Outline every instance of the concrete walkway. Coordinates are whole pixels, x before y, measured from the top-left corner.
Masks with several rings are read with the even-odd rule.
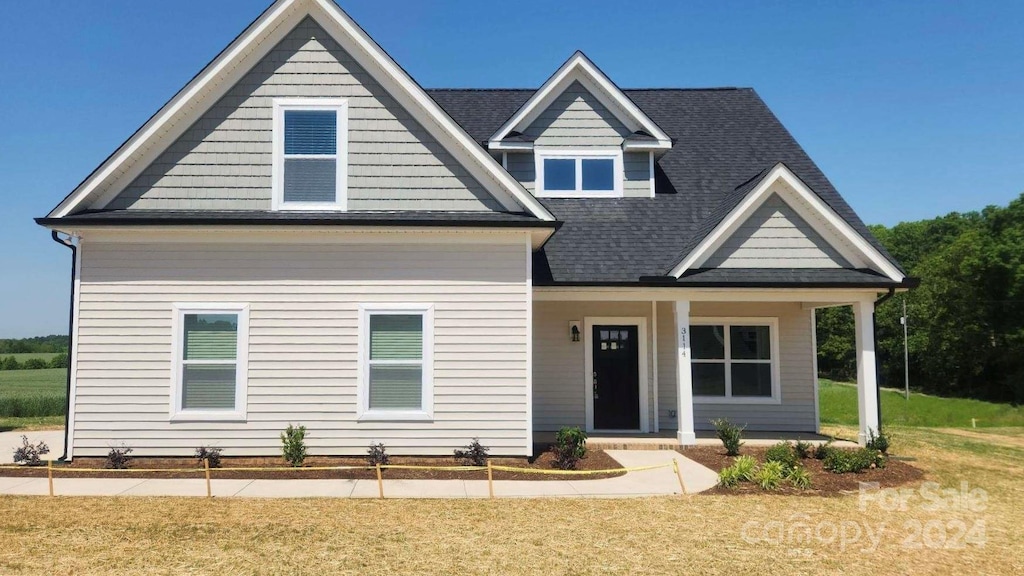
[[[585,497],[602,498],[636,497],[680,494],[679,481],[671,467],[632,472],[616,478],[591,480],[515,481],[493,481],[495,497],[509,498]],[[379,496],[376,480],[312,480],[306,479],[234,480],[214,478],[211,482],[213,496],[226,497],[302,498],[307,497],[375,498]],[[204,479],[166,479],[58,477],[54,479],[54,493],[60,496],[206,496],[206,487]],[[717,483],[717,473],[673,451],[663,450],[611,450],[607,453],[625,467],[643,467],[678,462],[687,494],[708,490]],[[487,480],[392,480],[384,479],[385,498],[488,498]],[[48,495],[48,483],[46,478],[0,477],[0,495]]]
[[[64,429],[57,430],[17,431],[0,432],[0,463],[11,464],[14,450],[22,446],[22,435],[27,436],[30,443],[35,444],[42,442],[46,443],[49,449],[49,453],[41,457],[45,460],[55,460],[63,454]]]

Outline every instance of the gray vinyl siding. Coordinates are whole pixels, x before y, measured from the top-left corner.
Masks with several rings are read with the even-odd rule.
[[[370,442],[384,442],[391,453],[447,455],[476,436],[496,454],[526,454],[527,435],[527,348],[529,291],[522,240],[512,239],[453,244],[434,244],[426,237],[405,244],[321,243],[111,243],[86,239],[82,248],[81,297],[78,328],[73,456],[102,456],[114,445],[127,444],[139,455],[190,455],[199,444],[223,447],[225,456],[280,454],[279,432],[290,423],[304,423],[311,454],[363,455]],[[245,303],[250,306],[249,327],[247,421],[243,423],[170,422],[172,342],[172,303]],[[430,303],[434,305],[434,422],[356,422],[358,304],[379,302]]]
[[[778,195],[773,193],[701,267],[706,268],[843,268],[850,266],[842,256],[832,247]]]
[[[533,399],[534,431],[554,431],[563,426],[585,426],[586,415],[584,371],[585,357],[584,338],[579,342],[572,342],[569,335],[569,321],[579,321],[583,331],[585,317],[608,317],[623,316],[647,318],[648,394],[653,394],[653,363],[651,334],[651,302],[559,302],[535,301],[533,309]],[[653,401],[648,403],[648,417],[653,431]]]
[[[623,157],[624,180],[623,187],[623,197],[650,197],[650,161],[648,152],[624,152]],[[536,173],[535,156],[532,152],[520,153],[509,152],[507,156],[506,164],[508,172],[522,184],[528,191],[534,192],[536,183]]]
[[[623,197],[650,197],[651,187],[650,176],[651,178],[650,157],[648,152],[623,152],[623,159],[624,180],[623,191]]]
[[[535,146],[567,148],[610,147],[621,146],[623,139],[631,133],[600,101],[578,82],[574,82],[560,95],[523,132],[528,135],[536,137]]]
[[[711,419],[723,417],[752,431],[815,432],[817,427],[814,390],[813,357],[815,353],[812,342],[810,311],[803,309],[799,303],[720,303],[692,302],[691,315],[695,317],[753,317],[766,316],[778,318],[779,333],[781,386],[782,404],[694,404],[694,425],[696,430],[711,430]],[[677,429],[678,422],[668,414],[670,410],[676,410],[677,392],[675,385],[676,360],[674,311],[670,302],[659,303],[659,391],[660,425],[662,429]]]
[[[272,165],[272,102],[274,98],[322,97],[345,98],[348,102],[348,209],[353,210],[501,210],[500,205],[382,86],[309,17],[303,21],[110,203],[109,208],[173,209],[269,210],[271,206]]]

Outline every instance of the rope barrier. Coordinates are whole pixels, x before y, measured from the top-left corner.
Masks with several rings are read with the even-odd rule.
[[[595,470],[551,470],[495,465],[488,461],[487,466],[434,466],[379,464],[372,466],[322,466],[300,467],[248,467],[210,468],[208,460],[204,460],[202,468],[125,468],[121,469],[97,468],[53,467],[53,460],[47,462],[46,471],[50,496],[54,496],[54,472],[71,473],[205,473],[207,497],[212,497],[211,479],[215,472],[289,472],[354,470],[375,471],[378,485],[379,498],[384,499],[384,491],[382,471],[390,469],[401,470],[427,470],[457,472],[486,472],[490,498],[494,498],[493,471],[500,471],[527,474],[570,476],[609,474],[644,471],[671,467],[678,479],[682,493],[685,493],[682,476],[675,460],[664,464],[636,467],[626,467]],[[42,468],[22,465],[0,465],[0,471],[7,469],[31,470]]]

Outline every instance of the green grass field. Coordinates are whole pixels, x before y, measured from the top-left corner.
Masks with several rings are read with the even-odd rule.
[[[943,428],[971,428],[973,417],[977,420],[976,425],[980,428],[1007,427],[1024,427],[1024,407],[993,403],[969,399],[945,398],[912,392],[908,401],[900,391],[882,389],[881,396],[883,425]],[[858,419],[856,385],[820,379],[819,384],[820,415],[822,424],[857,425]]]
[[[41,427],[63,423],[61,418],[53,419],[64,414],[65,402],[66,369],[40,369],[30,370],[0,371],[0,429],[7,429],[23,427]]]
[[[49,363],[54,358],[61,355],[60,353],[22,353],[10,354],[0,353],[0,359],[5,358],[12,355],[19,363],[23,363],[28,360],[33,359],[41,359]]]

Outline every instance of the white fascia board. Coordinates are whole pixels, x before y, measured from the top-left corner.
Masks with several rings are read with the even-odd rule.
[[[105,206],[166,147],[162,142],[171,142],[183,133],[208,107],[225,93],[286,34],[305,16],[310,15],[325,29],[433,135],[465,166],[506,209],[515,210],[521,205],[543,221],[556,220],[525,188],[505,171],[456,123],[360,28],[332,0],[277,0],[214,60],[48,215],[57,218],[68,215],[88,200],[103,184],[110,184],[108,192],[93,204]]]
[[[628,126],[643,130],[655,137],[660,143],[671,147],[671,139],[641,110],[599,69],[582,52],[577,51],[554,73],[506,123],[501,126],[489,140],[488,146],[493,149],[513,130],[521,130],[528,126],[574,81],[579,81],[606,107],[621,121]]]
[[[906,276],[811,190],[783,164],[777,164],[761,181],[716,227],[712,232],[674,267],[670,273],[678,279],[687,270],[698,267],[709,258],[762,203],[775,191],[777,182],[784,183],[819,216],[827,223],[831,230],[823,230],[803,214],[800,215],[825,238],[833,237],[846,241],[853,251],[839,243],[832,242],[833,247],[849,260],[865,262],[895,282],[901,282]],[[790,202],[791,207],[801,213],[800,207]]]
[[[488,149],[492,151],[517,151],[528,152],[534,150],[534,144],[531,142],[502,142],[504,141],[491,144],[488,145]]]
[[[667,150],[671,148],[671,141],[662,141],[660,140],[656,142],[651,141],[645,142],[623,142],[622,147],[623,151],[652,151]]]

